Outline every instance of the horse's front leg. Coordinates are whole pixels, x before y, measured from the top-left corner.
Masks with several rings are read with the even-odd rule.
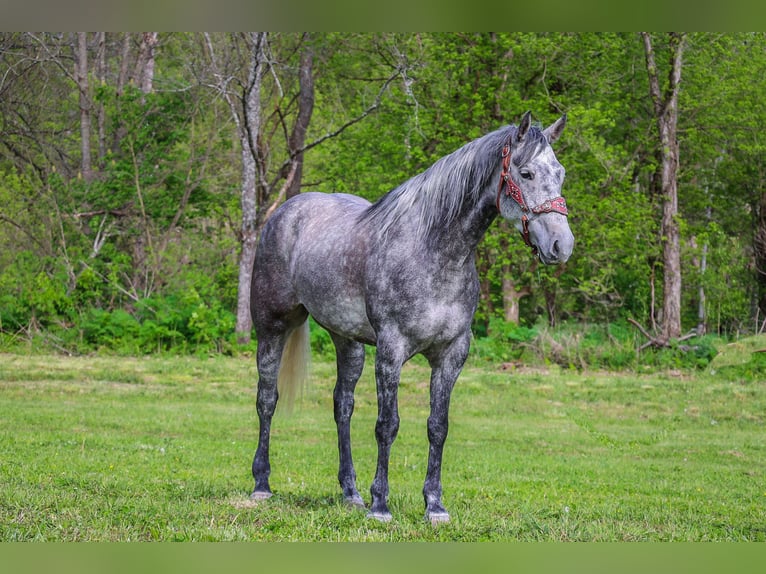
[[[370,489],[372,499],[370,511],[367,516],[384,522],[391,521],[391,514],[388,505],[388,496],[389,492],[388,473],[390,451],[399,429],[398,401],[397,396],[401,369],[405,359],[401,343],[397,338],[379,338],[377,347],[375,368],[378,409],[378,416],[375,429],[375,433],[378,446],[378,453],[376,473]]]
[[[469,346],[469,335],[457,339],[448,347],[440,352],[429,356],[432,371],[430,385],[430,415],[428,419],[429,458],[423,492],[425,503],[426,520],[434,524],[449,522],[450,517],[442,502],[441,469],[443,449],[448,433],[448,415],[451,392],[467,357]]]
[[[354,390],[363,370],[365,358],[365,352],[364,345],[331,333],[336,349],[338,375],[334,393],[334,416],[337,426],[339,457],[339,467],[338,478],[346,503],[352,506],[363,508],[365,504],[356,487],[356,474],[354,468],[351,449],[350,423],[354,408]]]

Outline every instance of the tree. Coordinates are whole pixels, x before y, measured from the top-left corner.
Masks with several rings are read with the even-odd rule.
[[[685,38],[684,34],[672,33],[668,35],[668,50],[670,61],[670,68],[667,87],[661,90],[652,38],[649,33],[641,32],[646,54],[646,65],[649,81],[650,96],[653,103],[659,138],[659,154],[661,159],[660,184],[662,203],[662,214],[661,233],[663,249],[663,274],[664,280],[662,326],[659,342],[666,345],[670,339],[679,337],[681,333],[681,256],[678,196],[679,145],[677,132],[678,122],[678,96],[680,85]]]
[[[246,81],[241,83],[241,95],[236,98],[228,86],[234,79],[222,72],[210,35],[205,32],[205,37],[214,76],[218,78],[217,88],[229,106],[235,126],[240,147],[241,165],[241,188],[240,192],[241,224],[239,235],[241,246],[239,268],[236,329],[238,340],[243,343],[248,342],[251,325],[249,310],[249,290],[257,241],[258,201],[257,178],[263,175],[263,162],[260,156],[259,141],[261,137],[262,108],[261,91],[264,76],[268,70],[269,62],[267,57],[268,43],[268,33],[250,33],[244,37],[249,56]]]
[[[272,180],[268,170],[270,148],[268,138],[264,133],[264,118],[270,115],[276,118],[283,130],[288,131],[287,123],[291,112],[289,103],[285,104],[285,95],[272,58],[272,50],[268,33],[250,33],[242,37],[248,56],[246,81],[240,83],[240,93],[236,97],[229,87],[236,77],[224,73],[210,34],[205,32],[205,40],[214,76],[218,79],[216,88],[228,104],[240,144],[241,168],[241,189],[240,198],[241,214],[238,292],[235,330],[240,344],[249,342],[252,323],[250,313],[250,291],[256,247],[261,226],[279,202],[298,193],[300,189],[304,152],[304,144],[314,105],[313,70],[313,50],[305,34],[298,48],[300,55],[297,104],[293,127],[286,139],[286,160]],[[263,103],[264,79],[269,74],[273,75],[280,93],[278,98],[270,98],[275,101],[273,110]],[[227,66],[231,69],[233,50],[226,54]],[[279,191],[275,194],[277,184],[281,184]],[[237,73],[233,68],[228,74]]]
[[[766,114],[764,83],[751,81],[766,74],[766,33],[708,34],[691,35],[682,96],[691,101],[683,102],[689,110],[683,139],[684,153],[692,162],[689,166],[687,193],[682,198],[691,230],[699,239],[695,255],[701,260],[707,245],[707,264],[705,271],[689,275],[705,293],[704,305],[707,321],[711,327],[731,332],[764,330],[766,307],[766,179],[765,147]]]
[[[519,117],[528,108],[543,125],[565,111],[571,121],[555,152],[568,172],[564,186],[577,248],[563,270],[538,266],[513,231],[498,222],[486,236],[478,254],[482,294],[475,329],[480,337],[492,319],[531,324],[541,319],[601,323],[634,318],[647,325],[658,345],[667,344],[682,327],[698,325],[723,334],[766,329],[766,195],[764,83],[752,81],[766,74],[766,37],[763,33],[609,34],[525,33],[352,34],[47,33],[0,33],[0,322],[33,332],[71,328],[92,314],[123,310],[140,321],[156,320],[162,309],[180,309],[204,289],[226,310],[229,324],[239,306],[241,341],[249,337],[249,279],[251,251],[263,223],[282,201],[305,189],[348,192],[373,200],[466,142]]]
[[[168,264],[173,259],[164,252],[180,235],[183,215],[187,214],[192,192],[199,189],[206,162],[205,147],[212,139],[203,137],[196,153],[187,154],[192,114],[197,111],[193,89],[153,91],[156,33],[145,33],[140,44],[131,43],[132,35],[92,34],[19,34],[9,39],[13,47],[1,55],[12,71],[1,111],[4,127],[0,145],[1,168],[9,170],[9,163],[29,181],[30,172],[37,176],[24,202],[30,215],[16,213],[7,216],[34,236],[41,236],[35,227],[44,225],[45,248],[37,252],[38,260],[46,273],[57,274],[56,267],[64,267],[67,280],[65,293],[75,292],[84,269],[109,279],[111,289],[134,301],[147,296],[173,276]],[[113,249],[107,261],[99,262],[103,250],[111,245],[121,256],[116,258]],[[94,155],[91,144],[94,133],[98,133],[98,153]],[[119,304],[121,298],[114,298],[110,304]]]
[[[91,101],[89,85],[89,80],[87,32],[77,32],[77,42],[75,48],[75,80],[77,84],[79,95],[81,144],[81,166],[82,176],[87,183],[92,179],[91,156]]]

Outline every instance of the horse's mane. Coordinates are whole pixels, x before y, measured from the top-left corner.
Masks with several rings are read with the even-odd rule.
[[[449,226],[458,216],[464,204],[468,201],[474,204],[499,169],[503,145],[516,135],[517,126],[505,126],[472,141],[450,154],[439,159],[427,169],[384,195],[361,214],[359,220],[377,229],[379,237],[383,238],[392,225],[404,218],[417,222],[416,231],[421,239],[430,239]],[[520,167],[542,151],[548,142],[539,127],[531,127],[520,146],[513,149],[512,162]]]

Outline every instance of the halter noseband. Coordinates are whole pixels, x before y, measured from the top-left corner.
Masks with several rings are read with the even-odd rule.
[[[511,158],[510,145],[505,143],[502,152],[502,156],[503,160],[501,178],[499,184],[496,201],[496,207],[500,213],[500,199],[505,183],[505,193],[506,197],[511,197],[520,207],[523,213],[521,218],[522,226],[521,234],[524,241],[536,253],[536,248],[532,245],[528,228],[529,217],[527,213],[538,214],[555,212],[567,216],[568,212],[565,199],[561,196],[556,197],[545,201],[541,204],[530,209],[525,202],[521,189],[512,179],[510,173],[510,162]]]

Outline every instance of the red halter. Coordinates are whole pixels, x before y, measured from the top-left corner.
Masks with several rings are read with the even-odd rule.
[[[565,199],[561,196],[545,201],[541,204],[530,209],[524,200],[522,192],[518,185],[513,181],[510,175],[510,162],[511,158],[510,145],[506,144],[502,151],[502,156],[503,160],[501,178],[499,184],[496,201],[496,207],[500,213],[500,199],[505,183],[505,193],[506,197],[511,197],[520,207],[523,213],[521,218],[522,224],[522,228],[521,235],[526,244],[535,251],[535,247],[531,244],[528,226],[529,219],[526,213],[538,214],[554,212],[567,216],[568,212]]]

